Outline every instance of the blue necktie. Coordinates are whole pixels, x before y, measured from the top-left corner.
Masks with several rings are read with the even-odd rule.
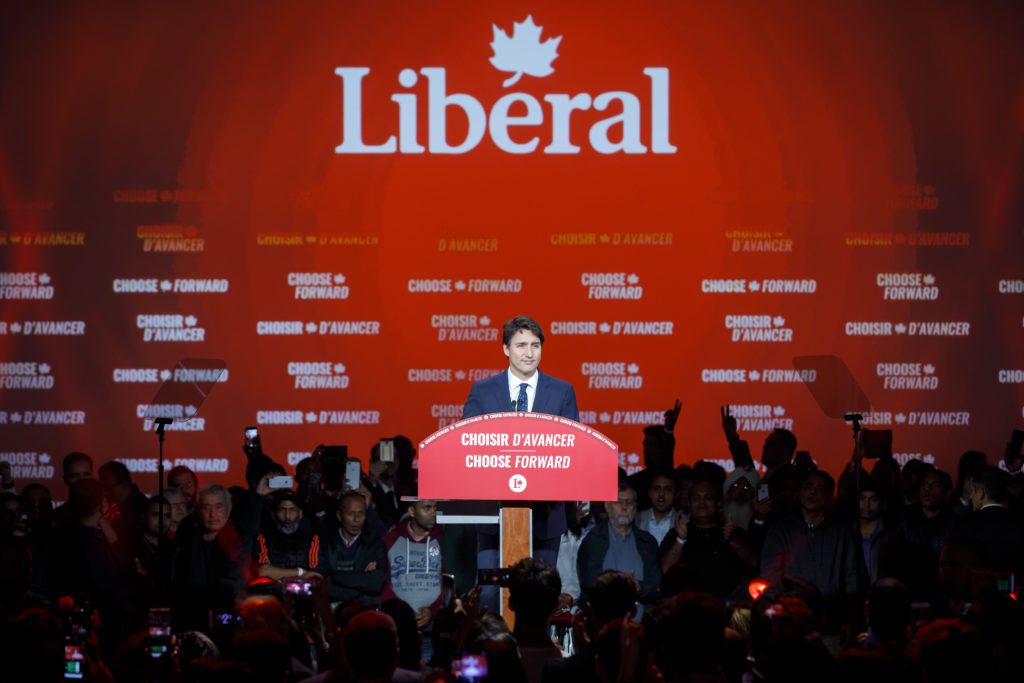
[[[521,383],[519,389],[519,393],[517,401],[517,411],[528,411],[528,404],[527,391],[528,383]]]

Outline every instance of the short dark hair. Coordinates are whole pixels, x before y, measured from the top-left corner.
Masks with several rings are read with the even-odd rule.
[[[518,331],[523,330],[529,331],[539,338],[542,346],[545,338],[543,331],[538,323],[533,319],[523,315],[519,315],[511,319],[504,324],[502,341],[503,345],[507,346]]]
[[[177,475],[182,474],[187,474],[193,481],[194,485],[198,488],[199,480],[198,475],[190,468],[184,465],[177,465],[170,470],[167,475],[168,482]]]
[[[133,483],[130,472],[125,464],[119,461],[113,460],[102,465],[99,469],[99,474],[109,473],[114,478],[117,483]]]
[[[805,474],[801,481],[801,487],[805,481],[813,477],[818,477],[826,481],[830,487],[830,495],[835,495],[835,488],[836,486],[834,478],[827,472],[823,470],[812,470]]]
[[[612,570],[606,570],[597,575],[587,590],[590,607],[593,611],[597,623],[595,626],[600,627],[614,619],[620,619],[635,609],[635,604],[639,595],[639,583],[635,578],[627,574]]]
[[[389,615],[373,611],[364,611],[351,618],[345,628],[343,634],[343,644],[348,664],[356,678],[375,678],[391,675],[395,667],[398,653],[398,644],[397,627]]]
[[[76,462],[83,461],[88,463],[91,470],[93,466],[93,459],[88,455],[81,452],[72,452],[64,457],[62,463],[62,467],[64,475],[67,475],[72,465]]]
[[[540,558],[527,557],[522,559],[511,567],[509,577],[510,605],[516,614],[516,619],[528,620],[535,623],[546,620],[557,605],[562,588],[562,583],[556,568]]]
[[[304,506],[301,499],[296,492],[289,490],[277,490],[272,494],[270,509],[275,512],[280,505],[285,501],[289,501],[295,504],[300,510],[304,512]]]
[[[1011,475],[996,467],[987,467],[974,475],[972,485],[974,488],[984,490],[987,497],[994,502],[1003,503],[1009,496],[1009,490]]]

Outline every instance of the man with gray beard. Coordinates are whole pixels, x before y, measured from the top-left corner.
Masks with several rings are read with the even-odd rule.
[[[304,522],[300,497],[292,490],[279,490],[272,495],[270,504],[271,522],[256,538],[254,552],[260,575],[277,580],[289,577],[319,577],[320,538]]]

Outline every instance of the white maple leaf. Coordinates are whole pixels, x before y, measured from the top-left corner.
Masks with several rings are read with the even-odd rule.
[[[45,285],[49,283],[51,279],[47,273],[42,273],[38,275],[38,280],[41,284]]]
[[[906,422],[906,417],[904,413],[898,413],[894,415],[894,421],[898,424],[902,424]]]
[[[611,238],[608,234],[601,234],[599,238],[600,242],[605,243],[605,244],[609,243]]]
[[[20,413],[16,412],[10,414],[10,418],[12,422],[17,423],[21,422],[22,417]]]
[[[316,412],[310,411],[305,414],[305,418],[307,423],[313,423],[317,421],[317,417]]]
[[[495,54],[489,61],[496,69],[515,74],[501,83],[505,87],[509,87],[518,81],[524,73],[537,77],[545,77],[555,72],[550,63],[559,56],[556,51],[562,37],[550,38],[541,44],[540,37],[543,27],[534,25],[531,14],[524,22],[514,22],[512,38],[508,36],[505,31],[492,24],[493,32],[493,40],[490,44]]]
[[[935,368],[931,363],[924,365],[922,369],[925,374],[932,374],[935,372]]]
[[[481,316],[479,319],[480,324],[484,326],[486,326],[490,324],[490,318],[487,316]]]
[[[454,289],[457,291],[462,291],[466,289],[466,284],[463,280],[459,280],[454,283]]]
[[[337,273],[334,277],[334,282],[337,284],[343,284],[346,280],[346,279],[345,275],[341,273]]]
[[[785,411],[786,412],[784,407],[780,405],[776,406],[775,406],[773,411],[775,416],[780,416],[785,415]]]
[[[46,363],[40,363],[38,367],[39,372],[43,374],[48,374],[50,371],[50,365]]]
[[[629,453],[627,456],[627,463],[631,464],[635,464],[639,463],[640,459],[638,454],[634,453]]]
[[[465,371],[460,369],[455,372],[454,375],[457,380],[463,380],[465,379],[467,375]]]
[[[773,320],[773,324],[777,327],[781,327],[786,324],[785,323],[785,318],[784,318],[780,316],[776,316]]]
[[[931,274],[925,274],[923,277],[923,283],[926,285],[933,285],[936,280],[935,276]]]
[[[164,279],[160,283],[160,289],[163,291],[170,291],[173,287],[173,283],[169,280]]]
[[[898,334],[902,334],[906,332],[906,325],[902,323],[897,323],[894,327],[894,331]]]
[[[316,235],[307,235],[306,238],[306,242],[309,243],[314,243],[318,240]]]
[[[171,379],[173,373],[169,369],[165,369],[160,371],[160,379],[164,381]]]
[[[602,423],[606,423],[612,420],[611,415],[607,412],[602,412],[599,416],[599,421]]]
[[[758,281],[754,280],[750,280],[748,283],[748,289],[753,292],[759,291],[760,285]]]
[[[308,322],[305,327],[306,333],[312,334],[316,332],[317,326],[315,322]]]
[[[755,370],[751,370],[748,374],[749,379],[752,381],[757,381],[760,379],[760,375],[759,371]]]
[[[926,463],[930,464],[934,464],[935,463],[935,459],[934,455],[930,454],[925,454],[923,457],[923,461]]]
[[[197,411],[196,407],[192,405],[188,405],[184,407],[184,413],[186,417],[191,417],[195,415]]]
[[[346,366],[342,363],[339,362],[334,365],[334,372],[337,374],[344,374],[346,370]]]
[[[627,278],[628,285],[629,284],[637,284],[639,281],[639,276],[635,274],[630,274]]]
[[[194,315],[190,315],[185,318],[185,324],[190,327],[195,326],[198,322],[196,317]]]
[[[627,367],[628,372],[631,374],[635,374],[639,372],[639,368],[638,364],[634,363],[630,363]]]
[[[599,325],[599,329],[602,334],[610,332],[612,328],[611,327],[607,322],[603,322]]]
[[[14,333],[20,333],[22,329],[22,327],[20,323],[15,322],[10,325],[11,332]]]
[[[38,461],[42,464],[46,464],[50,462],[50,458],[49,454],[45,453],[40,453],[38,456]]]

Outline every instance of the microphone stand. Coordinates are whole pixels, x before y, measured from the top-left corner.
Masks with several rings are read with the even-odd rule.
[[[155,432],[158,437],[159,446],[158,463],[158,500],[159,510],[157,555],[158,561],[163,560],[165,547],[164,512],[165,507],[164,490],[164,459],[163,450],[165,438],[165,427],[173,423],[173,418],[163,417],[156,417],[153,422],[157,425]],[[164,587],[163,582],[157,586],[158,599],[164,599]]]
[[[860,423],[863,419],[863,415],[856,413],[844,414],[844,420],[852,423],[854,445],[852,457],[852,461],[854,465],[855,489],[855,496],[854,505],[859,505],[860,485],[862,467],[861,462],[859,444],[859,440],[862,429]]]

